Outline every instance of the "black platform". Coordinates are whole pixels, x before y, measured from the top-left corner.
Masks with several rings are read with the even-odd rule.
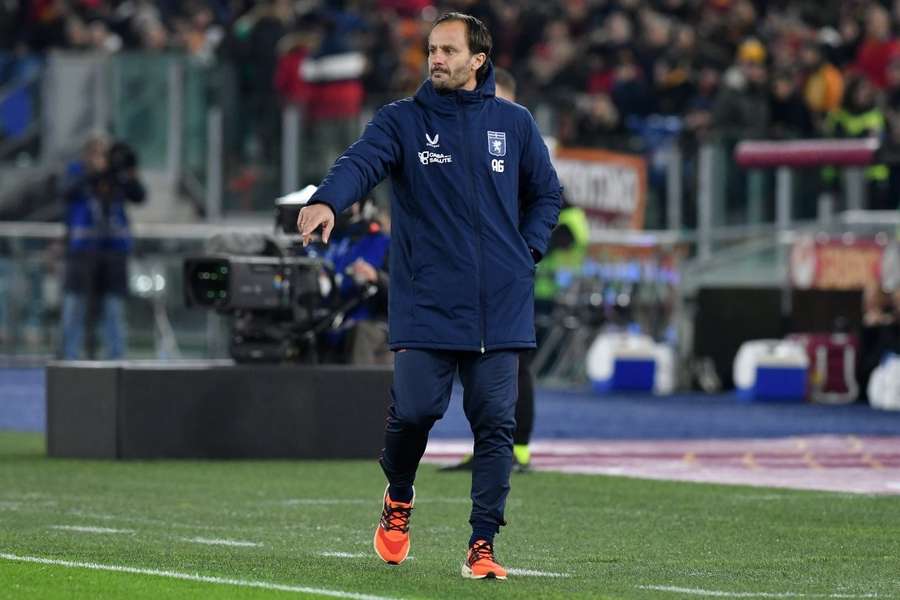
[[[159,362],[151,361],[119,361],[115,362],[55,362],[47,367],[47,452],[50,457],[128,459],[185,458],[375,458],[380,453],[392,374],[390,367],[236,365],[228,361]]]

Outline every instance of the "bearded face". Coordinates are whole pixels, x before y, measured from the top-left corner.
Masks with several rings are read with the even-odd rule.
[[[472,55],[468,47],[466,25],[458,21],[447,21],[436,26],[432,31],[429,37],[428,50],[428,65],[430,77],[434,88],[440,91],[450,91],[458,89],[474,90],[476,83],[476,73],[486,59],[483,53]]]

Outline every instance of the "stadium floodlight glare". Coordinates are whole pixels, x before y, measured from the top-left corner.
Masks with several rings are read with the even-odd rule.
[[[300,211],[308,202],[318,187],[314,185],[308,185],[300,190],[285,195],[280,197],[275,200],[276,217],[276,228],[280,228],[283,233],[288,235],[297,234],[297,219]]]

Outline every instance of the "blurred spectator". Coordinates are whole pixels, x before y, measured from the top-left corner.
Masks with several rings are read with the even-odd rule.
[[[517,84],[514,77],[507,70],[500,68],[495,68],[495,84],[496,88],[495,95],[499,98],[512,102],[516,102]]]
[[[713,65],[703,65],[697,77],[696,92],[689,101],[684,114],[684,130],[694,141],[706,138],[713,124],[713,110],[718,92],[720,79],[719,70]]]
[[[766,50],[757,39],[749,39],[739,46],[737,63],[724,74],[722,85],[714,104],[713,111],[714,125],[719,132],[732,139],[745,138],[764,138],[770,122],[770,110],[767,91]]]
[[[653,101],[650,87],[633,51],[629,49],[624,49],[617,52],[612,89],[612,99],[623,121],[632,115],[642,117],[649,115],[653,110]]]
[[[113,16],[116,23],[116,30],[123,38],[125,47],[157,50],[165,47],[168,42],[168,33],[163,24],[161,13],[155,2],[148,0],[127,0],[116,7]]]
[[[121,38],[116,34],[110,30],[105,20],[101,18],[93,18],[88,21],[87,26],[88,44],[90,49],[108,53],[114,53],[119,51],[123,46]]]
[[[413,95],[421,83],[422,73],[422,65],[427,61],[424,46],[421,42],[422,38],[422,30],[427,22],[418,19],[408,18],[396,23],[393,32],[393,38],[395,45],[397,60],[397,65],[386,91],[395,90],[406,95]],[[370,71],[374,72],[378,68],[374,65],[370,65]]]
[[[498,11],[495,18],[497,19],[496,25],[492,28],[494,45],[492,50],[494,64],[499,67],[509,69],[513,67],[517,57],[517,48],[523,36],[524,30],[522,26],[523,8],[515,3],[502,3],[497,7]]]
[[[600,33],[600,37],[599,41],[614,50],[630,46],[634,42],[633,25],[626,12],[615,12],[608,16]]]
[[[882,155],[885,161],[889,166],[889,180],[887,197],[889,201],[888,207],[892,209],[897,208],[900,201],[900,56],[896,56],[889,64],[887,74],[887,86],[884,92],[883,106],[887,133],[884,138]]]
[[[584,66],[585,72],[584,83],[586,92],[591,94],[601,92],[608,94],[612,91],[614,76],[614,70],[612,57],[605,46],[597,45],[589,47]]]
[[[560,131],[560,141],[566,145],[586,147],[601,147],[609,149],[623,149],[627,144],[623,141],[625,130],[619,112],[609,95],[604,93],[595,93],[581,96],[576,101],[574,114],[570,113],[565,119],[565,123]]]
[[[277,46],[280,39],[289,31],[295,16],[290,0],[265,0],[235,23],[235,32],[238,42],[236,58],[242,71],[243,89],[247,99],[247,112],[251,122],[245,155],[251,162],[261,158],[269,162],[274,161],[279,144],[280,117],[279,104],[275,91],[275,76],[278,61]]]
[[[771,117],[767,69],[765,63],[767,55],[765,48],[759,40],[751,38],[741,44],[737,52],[737,61],[724,74],[712,109],[713,132],[722,143],[725,153],[731,153],[738,142],[745,139],[764,139],[768,136]],[[748,172],[732,162],[725,162],[725,218],[727,223],[738,223],[744,220],[747,206]]]
[[[682,25],[677,27],[674,38],[673,50],[676,55],[682,58],[693,61],[698,58],[698,46],[697,35],[694,29],[688,26]]]
[[[224,35],[222,28],[215,24],[213,11],[202,3],[196,1],[187,3],[184,16],[175,20],[175,40],[177,46],[183,48],[188,55],[204,61],[211,61],[215,52]],[[151,30],[150,43],[159,43],[161,39],[153,39],[152,34],[161,37],[161,32]]]
[[[546,88],[552,85],[555,79],[575,56],[576,48],[572,42],[567,22],[561,20],[555,20],[548,23],[544,29],[541,40],[534,46],[529,61],[529,68],[532,76],[540,88]]]
[[[810,41],[803,45],[800,54],[800,63],[805,79],[803,93],[807,108],[812,114],[817,124],[821,124],[825,114],[837,109],[840,105],[844,90],[844,80],[840,71],[826,59],[824,52],[818,43]]]
[[[147,19],[141,23],[137,32],[140,40],[140,47],[145,50],[158,51],[166,49],[169,44],[169,35],[162,23],[154,19]]]
[[[690,64],[684,59],[680,59],[673,55],[658,59],[655,63],[654,74],[654,96],[656,103],[656,112],[667,115],[682,115],[687,109],[691,100],[694,96],[695,90],[691,77]]]
[[[863,301],[863,322],[860,339],[860,355],[857,367],[857,372],[861,395],[861,400],[865,400],[871,374],[880,363],[886,352],[900,352],[900,325],[897,320],[900,313],[900,293],[894,291],[894,298],[877,284],[873,284],[864,288]]]
[[[359,120],[365,95],[362,80],[367,64],[365,56],[355,49],[354,34],[365,30],[365,24],[358,18],[339,10],[321,13],[316,24],[316,33],[306,39],[302,49],[296,52],[303,52],[302,61],[294,57],[299,67],[299,78],[305,86],[305,100],[303,104],[306,129],[304,155],[306,166],[304,176],[308,179],[319,179],[326,174],[335,156],[341,154],[355,139],[359,130]]]
[[[126,347],[124,301],[127,291],[127,261],[132,244],[125,204],[129,202],[143,202],[146,193],[137,176],[137,159],[132,150],[122,143],[111,144],[106,136],[98,134],[91,137],[85,145],[83,158],[68,165],[64,196],[66,203],[66,230],[67,246],[62,317],[62,357],[67,360],[78,359],[82,354],[86,321],[92,309],[99,314],[106,358],[119,359],[125,357]]]
[[[865,31],[865,36],[858,50],[856,58],[856,68],[867,77],[870,82],[882,90],[886,85],[886,72],[887,66],[892,57],[900,51],[900,45],[893,35],[891,29],[890,15],[886,9],[878,4],[872,4],[866,12]]]
[[[733,0],[726,4],[731,4],[730,9],[727,13],[726,28],[726,39],[730,44],[735,45],[739,44],[743,47],[747,38],[754,35],[758,26],[758,15],[755,4],[749,0]]]
[[[800,94],[798,88],[796,75],[791,71],[781,71],[774,74],[771,85],[769,138],[778,139],[808,138],[814,136],[814,129],[811,115]]]
[[[828,35],[831,40],[831,54],[836,65],[843,69],[851,65],[856,59],[862,40],[862,31],[861,24],[854,13],[849,10],[845,10],[839,20],[837,32],[830,32]]]
[[[284,36],[279,42],[278,47],[279,57],[275,75],[274,85],[284,102],[304,107],[309,102],[311,95],[311,86],[303,77],[301,73],[303,64],[310,56],[312,51],[318,44],[316,35],[307,33],[292,33]]]
[[[656,68],[661,64],[661,60],[670,50],[674,36],[672,24],[670,20],[655,12],[647,10],[641,13],[641,28],[643,32],[637,50],[642,71],[654,78],[652,82],[657,83],[655,78]]]
[[[877,92],[872,82],[864,76],[849,80],[841,107],[827,115],[823,130],[826,136],[838,138],[860,138],[869,137],[880,138],[885,130],[885,117],[881,109],[877,104]],[[888,167],[882,163],[865,168],[865,174],[869,189],[868,200],[868,207],[874,209],[885,209],[892,203],[888,195],[888,182],[889,174]],[[838,171],[831,166],[822,171],[825,182],[837,187]]]

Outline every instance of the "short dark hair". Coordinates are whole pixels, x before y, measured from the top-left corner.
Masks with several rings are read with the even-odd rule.
[[[479,69],[476,74],[479,83],[483,82],[485,76],[487,71],[492,48],[492,36],[484,23],[474,16],[457,12],[450,12],[441,16],[435,20],[432,26],[432,30],[437,26],[443,23],[453,21],[462,22],[466,27],[468,49],[473,55],[479,53],[485,53],[487,57],[484,64]]]

